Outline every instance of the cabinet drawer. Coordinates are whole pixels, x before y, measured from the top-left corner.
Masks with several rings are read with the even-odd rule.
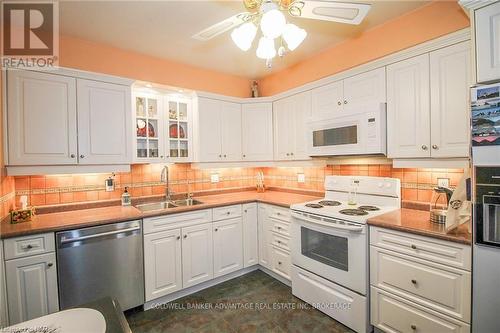
[[[274,246],[272,246],[272,270],[276,273],[286,278],[286,279],[290,280],[291,260],[290,253]]]
[[[269,219],[269,226],[271,231],[284,236],[290,237],[290,224],[279,220],[273,219]]]
[[[231,205],[233,206],[228,206],[216,208],[213,209],[213,220],[215,221],[239,217],[242,215],[242,210],[241,205]]]
[[[272,219],[276,219],[290,224],[291,214],[289,209],[275,206],[268,206],[268,211],[269,217]]]
[[[377,227],[370,227],[370,244],[383,248],[395,251],[404,254],[442,264],[470,271],[471,267],[471,247],[467,245],[452,242],[444,241],[428,237],[411,234]]]
[[[169,215],[146,218],[143,221],[144,234],[162,231],[183,227],[211,222],[212,220],[212,210],[207,209],[205,210],[201,210],[184,213],[174,214]]]
[[[465,322],[470,322],[471,286],[471,273],[442,265],[381,249],[372,246],[370,250],[370,268],[371,284],[379,288],[390,292],[409,300]]]
[[[374,287],[371,287],[371,324],[387,333],[406,332],[429,332],[452,333],[461,333],[470,332],[470,326],[462,322],[425,308]]]
[[[4,240],[4,244],[5,260],[23,257],[45,253],[55,251],[55,239],[53,233],[47,233],[41,234],[12,238]]]
[[[271,244],[276,247],[283,249],[287,251],[290,251],[290,238],[286,237],[285,237],[274,232],[272,232],[271,235]]]

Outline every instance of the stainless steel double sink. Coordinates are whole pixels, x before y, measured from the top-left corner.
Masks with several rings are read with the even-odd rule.
[[[187,206],[192,206],[196,205],[203,204],[203,202],[191,198],[186,199],[177,200],[147,203],[134,206],[142,212],[148,212],[152,211],[165,210],[178,207]]]

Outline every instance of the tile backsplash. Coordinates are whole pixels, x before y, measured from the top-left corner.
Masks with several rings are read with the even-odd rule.
[[[408,201],[429,202],[432,195],[432,189],[437,183],[437,178],[448,178],[451,186],[456,186],[463,174],[463,169],[402,169],[394,168],[390,165],[331,165],[323,167],[284,168],[280,167],[209,169],[200,170],[191,168],[191,164],[175,164],[169,166],[171,190],[175,193],[185,193],[189,190],[193,192],[200,192],[221,189],[233,189],[255,186],[256,173],[260,171],[264,173],[266,186],[293,189],[323,191],[324,177],[328,175],[364,175],[399,178],[402,182],[402,199]],[[165,194],[165,184],[160,181],[161,170],[163,166],[159,164],[138,164],[131,166],[131,172],[125,173],[117,173],[114,177],[116,186],[114,192],[105,192],[104,181],[113,174],[85,174],[12,177],[11,186],[15,188],[15,201],[17,205],[21,195],[28,195],[30,205],[39,206],[115,199],[119,199],[125,186],[129,187],[129,191],[134,198],[140,197]],[[219,174],[219,183],[212,183],[210,177],[214,174]],[[304,182],[298,182],[298,174],[303,174]],[[9,186],[5,185],[8,191]]]

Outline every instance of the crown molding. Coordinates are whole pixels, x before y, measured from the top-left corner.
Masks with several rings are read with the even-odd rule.
[[[461,7],[469,14],[469,11],[472,11],[494,3],[498,1],[496,0],[459,0],[458,2]]]

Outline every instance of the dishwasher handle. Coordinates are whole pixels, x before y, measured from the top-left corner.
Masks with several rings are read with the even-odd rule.
[[[62,238],[60,241],[61,244],[71,243],[90,239],[102,237],[107,236],[129,232],[136,231],[141,229],[140,226],[136,226],[138,227],[132,227],[113,231],[105,232],[94,234],[77,237],[71,238]]]

